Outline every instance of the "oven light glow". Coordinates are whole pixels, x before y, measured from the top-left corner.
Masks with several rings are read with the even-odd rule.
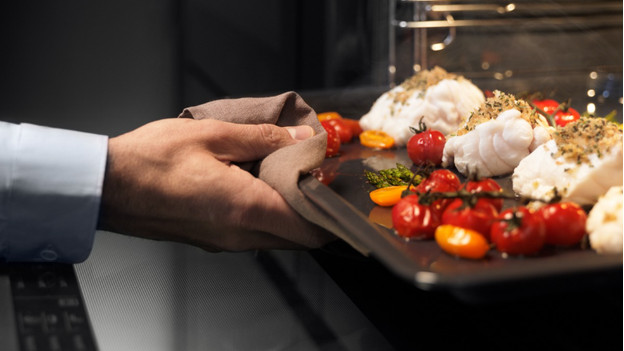
[[[505,9],[507,12],[511,12],[515,10],[516,6],[514,3],[509,3],[511,4],[506,5]]]
[[[587,92],[587,96],[590,97],[594,97],[596,93],[594,89],[589,89]]]
[[[445,44],[443,43],[436,43],[431,45],[431,50],[434,51],[440,51],[444,49],[445,48]]]
[[[594,103],[588,103],[587,106],[587,112],[591,114],[594,114],[596,110],[596,107]]]

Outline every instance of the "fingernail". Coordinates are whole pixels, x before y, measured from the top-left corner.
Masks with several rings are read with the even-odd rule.
[[[309,138],[313,136],[314,134],[314,129],[311,127],[306,125],[302,125],[300,126],[286,127],[287,130],[293,139],[298,140],[304,140]]]

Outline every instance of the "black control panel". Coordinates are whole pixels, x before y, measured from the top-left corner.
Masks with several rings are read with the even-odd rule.
[[[11,302],[13,311],[14,333],[17,340],[14,344],[18,345],[20,351],[63,351],[67,350],[88,351],[97,349],[89,319],[76,277],[73,265],[59,264],[15,264],[2,264],[2,274],[9,277]]]

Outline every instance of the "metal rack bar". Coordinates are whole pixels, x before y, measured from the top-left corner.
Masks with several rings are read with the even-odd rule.
[[[572,27],[580,27],[609,26],[622,24],[622,15],[606,15],[602,16],[597,16],[589,18],[580,16],[575,17],[555,18],[536,18],[529,20],[524,18],[491,19],[469,20],[456,20],[452,19],[442,20],[412,21],[401,21],[395,20],[391,22],[391,25],[401,28],[415,29],[430,28],[470,27],[516,26],[520,26],[535,29],[550,26],[558,26],[567,28]]]
[[[463,27],[497,28],[504,27],[511,29],[534,30],[557,28],[562,30],[599,28],[617,26],[622,26],[623,3],[616,1],[582,1],[574,0],[554,2],[527,1],[505,2],[489,0],[389,0],[389,61],[388,74],[390,86],[394,85],[397,71],[396,30],[413,30],[413,55],[412,69],[416,72],[427,67],[427,30],[433,29],[448,28],[449,33],[443,42],[431,44],[439,50],[443,49],[456,37],[455,29]],[[397,6],[412,6],[412,19],[397,19]],[[471,17],[466,20],[463,16]]]

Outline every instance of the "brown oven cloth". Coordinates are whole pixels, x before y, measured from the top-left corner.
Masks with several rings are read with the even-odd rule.
[[[260,97],[227,98],[212,101],[196,106],[185,108],[179,117],[184,118],[204,119],[208,118],[243,124],[258,124],[267,123],[284,126],[310,125],[316,132],[314,136],[298,143],[282,148],[272,153],[250,166],[254,169],[257,176],[279,192],[282,196],[302,217],[339,237],[348,243],[362,254],[368,255],[369,251],[349,238],[342,227],[332,218],[307,199],[298,186],[298,182],[301,176],[307,175],[310,171],[320,166],[324,159],[327,142],[327,134],[318,119],[315,111],[296,92],[287,92],[276,96]]]

